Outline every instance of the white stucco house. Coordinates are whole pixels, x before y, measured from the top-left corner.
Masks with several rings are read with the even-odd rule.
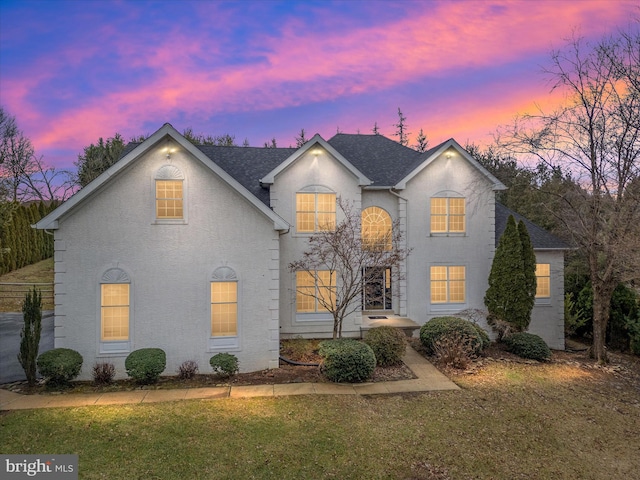
[[[193,145],[168,123],[142,143],[129,145],[118,162],[35,226],[55,234],[55,346],[76,349],[85,358],[81,378],[89,378],[94,362],[112,362],[122,377],[125,357],[136,348],[158,347],[167,351],[167,374],[173,374],[184,360],[195,360],[205,372],[210,357],[220,351],[237,355],[242,372],[278,367],[280,337],[330,337],[333,325],[330,315],[313,303],[296,297],[296,282],[304,281],[287,267],[300,256],[320,222],[340,222],[336,201],[338,195],[361,209],[363,221],[374,227],[398,221],[412,254],[402,267],[404,279],[395,283],[384,269],[379,269],[383,300],[363,298],[363,312],[350,315],[343,324],[344,336],[359,336],[371,313],[408,318],[421,325],[436,316],[453,314],[468,309],[481,308],[496,244],[510,212],[495,201],[495,192],[506,188],[452,139],[422,154],[379,135],[338,134],[326,141],[318,134],[300,148],[260,148]],[[564,349],[563,290],[564,243],[528,221],[538,263],[538,296],[530,329],[555,349]]]

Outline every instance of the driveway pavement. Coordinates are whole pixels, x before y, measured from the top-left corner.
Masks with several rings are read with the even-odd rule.
[[[21,312],[19,313],[0,313],[0,384],[23,380],[26,379],[24,371],[17,359],[20,347],[20,334],[23,324],[23,316]],[[39,346],[39,354],[54,348],[54,322],[53,311],[43,311],[41,338]]]

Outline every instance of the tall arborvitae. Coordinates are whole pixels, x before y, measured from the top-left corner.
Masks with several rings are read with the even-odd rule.
[[[518,231],[522,247],[523,264],[523,268],[525,279],[525,290],[523,294],[523,299],[524,305],[527,309],[524,313],[522,320],[522,330],[527,330],[531,319],[531,313],[534,308],[537,283],[536,274],[536,258],[531,240],[525,224],[521,219],[518,225]]]
[[[528,310],[523,299],[523,294],[527,287],[523,263],[522,246],[517,226],[514,217],[510,215],[504,232],[500,239],[496,249],[488,281],[489,286],[485,295],[484,302],[489,312],[488,321],[496,330],[500,337],[509,333],[509,330],[521,331]]]
[[[27,292],[22,308],[24,324],[21,333],[20,351],[17,357],[25,373],[29,385],[34,385],[36,380],[36,362],[38,355],[39,345],[41,333],[41,322],[42,318],[41,307],[41,293],[34,287],[32,291]]]

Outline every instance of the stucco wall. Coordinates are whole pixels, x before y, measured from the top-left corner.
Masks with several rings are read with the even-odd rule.
[[[358,184],[358,179],[342,164],[326,151],[319,148],[309,151],[277,176],[270,190],[272,209],[292,226],[289,233],[281,237],[280,317],[281,335],[288,336],[304,335],[318,338],[332,335],[333,321],[328,313],[322,316],[296,316],[295,274],[289,271],[288,265],[292,262],[300,259],[308,244],[309,234],[296,232],[296,193],[309,186],[321,186],[333,191],[346,202],[350,202],[359,213],[361,206],[361,190]],[[343,323],[343,333],[359,331],[360,313],[349,316]],[[343,216],[338,208],[336,221],[340,222]]]
[[[451,158],[441,155],[408,182],[406,189],[400,193],[407,201],[407,226],[408,244],[413,250],[407,263],[407,315],[419,324],[423,324],[433,317],[452,314],[468,308],[484,308],[483,300],[495,247],[494,233],[495,221],[494,194],[489,183],[482,175],[457,153],[452,153]],[[433,196],[460,195],[466,199],[466,230],[464,234],[431,234],[430,229],[430,203]],[[465,302],[458,304],[430,304],[430,267],[436,265],[465,266],[466,282]]]
[[[528,331],[531,333],[541,336],[552,349],[564,350],[565,345],[564,324],[564,255],[563,251],[555,250],[536,250],[536,263],[545,263],[550,264],[550,270],[551,276],[550,281],[551,295],[549,299],[538,299],[532,312],[531,322]]]
[[[81,378],[89,378],[92,366],[97,360],[115,363],[119,376],[124,375],[124,355],[113,356],[99,355],[100,295],[100,277],[107,269],[118,267],[131,277],[131,350],[147,347],[160,347],[167,352],[167,375],[172,375],[184,360],[196,360],[202,372],[210,371],[209,358],[216,353],[209,348],[210,328],[210,278],[215,269],[224,265],[232,268],[238,276],[239,348],[227,350],[239,357],[241,371],[249,371],[278,367],[279,240],[272,221],[190,154],[178,151],[168,161],[158,147],[145,154],[93,196],[62,218],[55,234],[56,308],[55,346],[77,349],[85,359]],[[187,224],[168,225],[155,223],[154,176],[158,169],[169,162],[184,174]]]

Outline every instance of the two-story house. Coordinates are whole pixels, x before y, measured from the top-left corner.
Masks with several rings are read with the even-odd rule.
[[[193,145],[168,123],[142,143],[129,146],[119,161],[35,226],[55,234],[55,346],[76,349],[85,358],[81,378],[89,378],[94,362],[113,362],[122,377],[125,357],[136,348],[158,347],[167,351],[167,374],[173,373],[184,360],[196,360],[204,372],[211,356],[220,351],[237,355],[242,372],[278,367],[280,337],[329,337],[334,326],[330,315],[309,298],[295,294],[301,288],[317,288],[309,278],[287,268],[306,249],[309,236],[321,226],[341,221],[341,211],[336,207],[338,196],[362,211],[362,222],[370,231],[399,226],[411,255],[402,266],[401,282],[393,282],[391,272],[379,268],[378,291],[384,294],[362,299],[362,311],[410,319],[420,325],[433,317],[484,308],[483,301],[496,243],[511,212],[495,202],[495,192],[506,188],[452,139],[422,154],[382,136],[337,134],[328,141],[317,135],[300,148],[260,148]],[[563,349],[563,252],[566,245],[528,221],[538,263],[538,293],[530,330],[542,336],[552,348]],[[344,336],[359,336],[369,317],[357,311],[344,321]]]

